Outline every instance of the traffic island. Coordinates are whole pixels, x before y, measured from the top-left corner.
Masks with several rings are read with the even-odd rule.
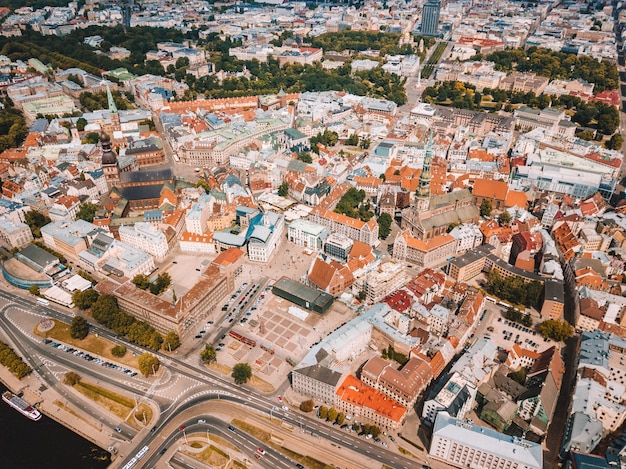
[[[216,435],[211,436],[207,433],[206,435],[200,434],[187,435],[186,442],[179,451],[207,464],[213,467],[218,467],[226,469],[231,469],[236,468],[245,469],[248,467],[245,463],[249,460],[243,454],[238,451],[236,447]]]

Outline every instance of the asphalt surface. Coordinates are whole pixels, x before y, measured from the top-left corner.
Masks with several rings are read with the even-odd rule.
[[[225,399],[244,406],[250,411],[279,418],[307,433],[314,433],[331,442],[349,448],[358,453],[394,468],[419,468],[415,461],[383,448],[364,439],[331,426],[315,418],[291,411],[272,410],[276,405],[276,401],[247,386],[236,386],[228,379],[212,374],[206,369],[156,352],[163,366],[175,368],[176,373],[202,382],[201,388],[193,388],[187,394],[180,396],[177,402],[165,409],[161,408],[161,412],[156,431],[152,433],[145,430],[137,435],[133,441],[134,448],[126,458],[120,463],[120,467],[127,463],[137,451],[145,446],[155,446],[151,443],[157,438],[162,438],[160,431],[167,423],[174,422],[178,425],[185,424],[177,419],[181,411],[216,398]],[[8,332],[15,344],[19,344],[20,351],[48,384],[55,387],[63,396],[67,395],[52,374],[48,374],[40,363],[35,362],[35,353],[45,353],[52,361],[63,360],[66,365],[76,366],[86,376],[96,372],[81,362],[73,363],[70,358],[53,355],[43,343],[30,343],[21,339],[12,323],[2,314],[0,318],[1,323],[7,326]],[[65,322],[71,322],[71,316],[54,308],[42,306],[26,298],[5,291],[0,293],[0,298],[13,302],[28,310],[35,311]],[[126,345],[129,350],[143,353],[142,349],[117,337],[109,331],[92,322],[92,332],[117,343]],[[115,376],[107,377],[109,383],[120,387],[120,380]],[[122,383],[121,387],[136,394],[137,389]],[[123,436],[130,437],[130,429],[124,428]],[[148,456],[151,459],[156,451],[151,447]],[[100,416],[90,415],[98,420]],[[115,422],[107,422],[110,426]]]

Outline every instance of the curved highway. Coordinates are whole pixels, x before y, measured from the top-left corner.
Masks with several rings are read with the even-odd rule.
[[[251,410],[280,419],[307,433],[314,433],[334,443],[394,468],[415,468],[421,466],[413,459],[407,458],[311,417],[276,408],[276,403],[253,389],[245,386],[236,386],[229,380],[214,374],[205,368],[201,369],[184,361],[156,352],[151,352],[158,356],[163,366],[171,367],[172,372],[200,382],[201,386],[191,390],[172,405],[162,410],[156,432],[144,435],[136,444],[127,461],[142,447],[150,444],[159,434],[159,429],[176,418],[178,413],[199,403],[218,398],[230,400]],[[1,310],[0,322],[10,330],[11,338],[32,367],[37,370],[44,380],[66,397],[68,392],[63,392],[62,386],[55,385],[57,379],[33,359],[33,349],[42,354],[69,367],[75,368],[73,361],[59,359],[61,355],[53,355],[43,352],[45,346],[41,343],[26,345],[15,336],[16,327],[5,317],[6,307]],[[18,295],[0,290],[0,297],[33,311],[37,311],[50,317],[69,323],[73,316],[50,307],[45,307]],[[143,349],[122,339],[91,320],[91,331],[114,342],[125,345],[128,350],[143,354]],[[119,387],[121,382],[107,376],[107,382]],[[121,387],[136,394],[138,390],[122,384]],[[83,372],[92,373],[88,368],[83,366]],[[150,454],[154,451],[151,447]],[[130,432],[124,434],[130,436]]]

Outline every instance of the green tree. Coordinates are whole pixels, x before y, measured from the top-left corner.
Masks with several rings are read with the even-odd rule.
[[[76,218],[89,222],[93,222],[96,213],[98,209],[98,205],[88,202],[80,205],[79,209],[76,214]]]
[[[136,274],[131,281],[136,287],[145,290],[150,286],[149,278],[146,275],[142,274]]]
[[[360,290],[357,295],[357,299],[362,302],[363,301],[366,299],[367,295],[367,294],[364,290]]]
[[[78,275],[87,280],[93,284],[95,283],[95,279],[90,275],[86,272],[80,269],[79,269],[77,273]]]
[[[542,336],[554,340],[559,341],[563,341],[572,336],[574,332],[572,326],[568,323],[564,321],[558,320],[554,320],[550,319],[543,322],[538,325],[538,330]]]
[[[304,400],[306,401],[302,401],[299,407],[301,411],[306,412],[308,412],[307,413],[312,411],[314,407],[314,402],[311,400]]]
[[[612,135],[610,139],[606,142],[606,148],[614,150],[620,150],[622,147],[624,140],[621,134],[617,133]]]
[[[159,359],[154,355],[150,353],[143,353],[138,359],[139,371],[146,377],[152,375],[158,371],[160,364]]]
[[[279,186],[278,191],[278,195],[282,197],[286,197],[288,195],[289,187],[288,183],[285,181]]]
[[[99,296],[98,292],[92,288],[90,288],[84,291],[76,290],[72,295],[72,300],[75,306],[82,310],[86,310],[90,308],[97,300]]]
[[[511,379],[521,385],[524,385],[526,380],[526,371],[524,368],[520,368],[520,369],[514,372],[509,373],[508,376]]]
[[[91,312],[94,319],[101,324],[105,325],[107,327],[112,327],[116,324],[117,314],[119,311],[117,300],[114,296],[107,294],[101,294],[91,308]]]
[[[81,340],[85,338],[89,332],[89,323],[83,317],[79,316],[75,316],[72,321],[70,328],[70,334],[72,338]]]
[[[36,285],[31,285],[29,288],[29,293],[33,295],[38,296],[40,295],[40,290],[38,286]]]
[[[346,416],[344,412],[340,412],[337,416],[336,421],[338,425],[343,425],[343,424],[345,421]]]
[[[173,331],[171,331],[166,334],[165,339],[163,345],[163,349],[166,350],[171,351],[175,350],[181,345],[181,341],[178,335]]]
[[[83,145],[84,144],[95,144],[99,143],[100,139],[100,134],[97,132],[90,132],[86,134],[85,134],[82,140]]]
[[[508,211],[505,211],[499,215],[498,220],[500,225],[507,225],[511,222],[512,218]]]
[[[391,230],[391,225],[393,221],[392,217],[387,213],[383,213],[378,217],[379,233],[379,238],[384,239],[390,234]]]
[[[168,272],[163,272],[158,275],[156,281],[150,285],[150,292],[155,295],[158,295],[167,289],[171,283],[171,277]]]
[[[115,345],[111,350],[112,355],[116,357],[122,357],[126,354],[127,350],[126,346],[120,345]]]
[[[338,415],[338,411],[333,407],[331,407],[328,411],[327,419],[330,421],[335,421]]]
[[[204,350],[201,351],[200,355],[202,360],[205,364],[209,364],[215,361],[217,357],[215,349],[212,344],[206,344]]]
[[[484,217],[488,217],[490,216],[492,211],[493,205],[492,201],[489,199],[484,199],[481,204],[480,207],[480,215]]]
[[[310,152],[303,151],[298,154],[297,159],[303,162],[309,164],[313,162]]]
[[[359,142],[359,139],[357,134],[356,133],[352,133],[348,138],[345,143],[345,145],[350,146],[357,146]]]
[[[82,117],[80,117],[76,122],[76,126],[77,130],[82,132],[85,128],[88,123],[88,121]]]
[[[373,437],[376,438],[381,435],[381,429],[377,426],[371,426],[369,430],[369,433],[372,434]]]
[[[327,419],[328,417],[328,413],[329,409],[328,408],[324,406],[320,406],[318,410],[318,412],[319,418],[323,419]]]
[[[41,233],[40,229],[51,222],[51,219],[47,216],[35,210],[31,210],[26,212],[24,216],[25,222],[29,227],[32,233],[34,238],[41,238]]]
[[[246,363],[238,363],[233,367],[231,376],[232,376],[236,384],[240,385],[246,383],[252,376],[252,371],[250,365]]]

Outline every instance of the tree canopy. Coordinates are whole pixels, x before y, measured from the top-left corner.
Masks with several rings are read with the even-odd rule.
[[[160,364],[159,359],[154,355],[150,353],[144,353],[138,357],[138,363],[139,371],[146,377],[152,375],[158,371]]]
[[[95,217],[95,216],[98,209],[98,205],[88,202],[81,204],[76,214],[76,218],[92,223]]]
[[[0,114],[0,152],[1,152],[7,149],[19,146],[24,140],[28,132],[22,112],[12,106],[9,99],[3,100],[4,108]]]
[[[391,231],[391,225],[393,221],[392,217],[387,213],[383,213],[378,217],[379,233],[379,237],[383,239],[387,238]]]
[[[559,341],[563,341],[572,336],[574,331],[572,326],[565,321],[558,320],[554,320],[550,319],[543,322],[538,325],[538,330],[542,336],[554,340]]]
[[[70,334],[72,338],[81,340],[85,338],[89,332],[89,323],[83,317],[79,316],[75,316],[72,321],[70,328]]]
[[[200,355],[202,360],[205,364],[209,364],[215,361],[217,357],[215,349],[212,344],[211,344],[206,343],[205,348],[201,351]]]
[[[335,207],[334,212],[343,214],[352,218],[359,219],[366,222],[370,220],[375,214],[370,210],[370,206],[369,202],[365,202],[366,195],[364,190],[358,190],[355,188],[350,188],[342,197]]]
[[[550,79],[575,79],[579,78],[594,84],[594,94],[606,90],[617,89],[619,81],[616,65],[607,60],[598,61],[592,57],[584,55],[579,55],[539,48],[533,46],[526,49],[513,49],[493,52],[487,56],[487,60],[494,62],[498,70],[507,71],[532,72]]]
[[[40,229],[51,222],[51,219],[47,216],[36,210],[30,210],[24,214],[25,222],[29,227],[32,233],[34,238],[41,238],[41,233]]]
[[[282,197],[284,197],[288,195],[289,190],[289,186],[287,182],[285,181],[279,186],[278,191],[278,195]]]
[[[173,331],[171,331],[166,334],[163,344],[163,349],[170,351],[176,350],[181,345],[181,341],[179,336]]]
[[[528,307],[534,307],[538,304],[539,298],[543,290],[543,284],[538,281],[525,282],[522,278],[516,276],[503,279],[496,269],[492,269],[487,276],[487,281],[484,287],[487,292],[498,297],[515,304],[522,304]]]
[[[238,363],[233,367],[232,372],[232,376],[236,384],[240,385],[246,383],[252,376],[252,371],[250,365],[246,363]]]

